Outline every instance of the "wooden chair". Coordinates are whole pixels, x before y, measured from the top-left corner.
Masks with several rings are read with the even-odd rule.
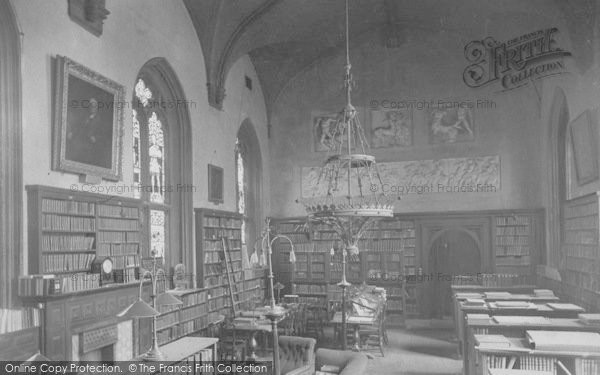
[[[225,321],[221,326],[219,340],[220,360],[242,361],[246,359],[246,353],[247,343],[246,338],[242,335],[237,334],[237,333],[230,321]]]
[[[324,309],[320,306],[308,306],[306,310],[305,317],[305,321],[304,325],[305,329],[304,336],[312,337],[318,340],[318,339],[324,335],[323,319],[323,315]]]
[[[382,357],[386,356],[385,355],[384,350],[385,341],[384,318],[384,308],[381,308],[376,311],[376,315],[374,323],[371,327],[365,328],[361,327],[359,333],[361,341],[361,349],[366,352],[376,350],[380,352]]]

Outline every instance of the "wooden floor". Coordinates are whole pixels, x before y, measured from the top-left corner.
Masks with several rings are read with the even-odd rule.
[[[450,325],[427,321],[421,321],[414,324],[409,324],[407,328],[388,328],[389,345],[385,349],[385,355],[383,359],[379,354],[374,352],[369,360],[368,374],[375,375],[442,375],[462,375],[462,361],[457,358],[457,345],[454,332]]]

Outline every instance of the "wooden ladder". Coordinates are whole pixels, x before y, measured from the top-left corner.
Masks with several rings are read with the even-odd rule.
[[[237,316],[237,307],[240,303],[239,299],[240,297],[237,283],[233,279],[233,264],[231,260],[231,255],[229,251],[230,248],[229,239],[224,237],[223,236],[222,241],[224,256],[225,266],[228,282],[229,290],[230,294],[233,317]]]

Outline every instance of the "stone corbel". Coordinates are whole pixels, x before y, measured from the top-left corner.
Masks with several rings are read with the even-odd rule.
[[[100,36],[103,31],[103,23],[104,21],[110,13],[105,6],[107,1],[103,0],[68,0],[68,9],[70,18],[75,22],[96,36]]]

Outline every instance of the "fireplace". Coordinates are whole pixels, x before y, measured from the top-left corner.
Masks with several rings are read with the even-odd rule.
[[[108,324],[98,324],[93,327],[86,327],[77,331],[71,336],[72,360],[77,361],[117,361],[128,360],[133,357],[133,339],[132,320],[117,323],[111,322],[105,322]]]

